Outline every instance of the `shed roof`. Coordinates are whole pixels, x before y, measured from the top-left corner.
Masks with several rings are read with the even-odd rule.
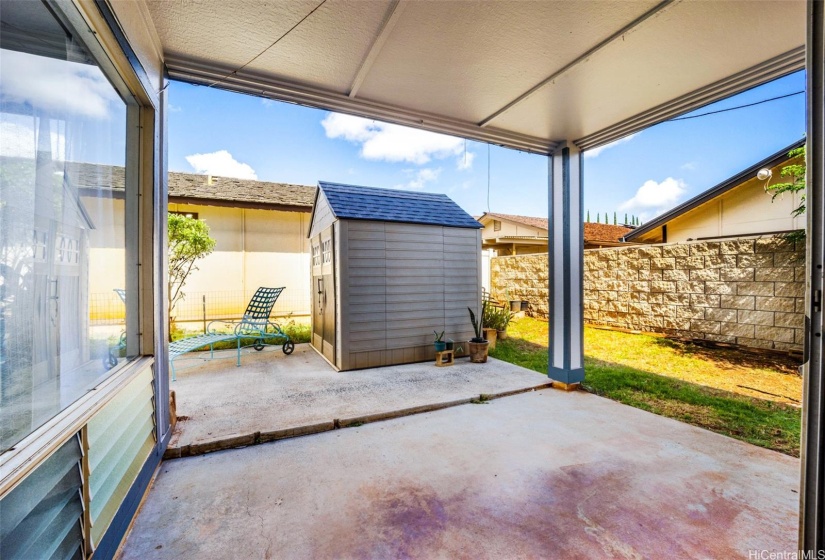
[[[484,227],[446,195],[350,185],[327,182],[319,182],[320,189],[324,194],[334,215],[339,219],[352,219],[422,224],[464,228],[474,228],[479,229]]]

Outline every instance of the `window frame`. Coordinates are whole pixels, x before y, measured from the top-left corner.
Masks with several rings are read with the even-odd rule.
[[[168,412],[168,381],[164,383],[163,378],[168,376],[168,367],[164,366],[165,346],[157,344],[167,336],[154,311],[164,300],[157,281],[158,273],[165,274],[165,266],[158,271],[158,247],[165,247],[166,227],[157,217],[165,213],[166,183],[161,174],[165,169],[163,126],[165,95],[151,88],[147,76],[132,52],[124,52],[128,42],[110,18],[112,14],[98,6],[77,4],[71,0],[51,0],[48,5],[52,13],[83,45],[126,105],[125,216],[126,290],[135,297],[127,298],[127,353],[130,360],[115,368],[91,389],[32,431],[0,456],[0,497],[5,496],[67,441],[82,430],[86,423],[136,377],[150,368],[154,370],[154,389],[155,446],[162,451],[171,434]],[[155,200],[164,206],[161,211],[155,205]]]

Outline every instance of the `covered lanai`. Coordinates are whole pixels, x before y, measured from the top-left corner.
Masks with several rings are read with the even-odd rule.
[[[133,125],[140,121],[142,134],[127,146],[136,183],[148,196],[143,197],[141,251],[146,266],[141,269],[140,328],[140,356],[153,358],[157,444],[135,478],[104,543],[117,542],[128,525],[168,439],[168,375],[165,357],[163,249],[166,236],[161,219],[166,202],[165,88],[169,78],[451,134],[548,156],[548,199],[550,222],[550,377],[566,386],[583,380],[582,323],[582,152],[618,139],[656,123],[803,68],[808,68],[808,131],[809,207],[807,320],[808,324],[800,548],[825,549],[825,471],[821,371],[822,340],[823,174],[825,148],[825,10],[819,1],[713,1],[458,2],[303,0],[271,3],[252,0],[187,2],[171,0],[59,0],[56,8],[87,41],[97,41],[134,98]],[[69,439],[103,405],[85,400],[49,426],[49,433],[36,433],[3,462],[0,496],[42,465],[58,444]],[[93,398],[113,400],[137,369]]]

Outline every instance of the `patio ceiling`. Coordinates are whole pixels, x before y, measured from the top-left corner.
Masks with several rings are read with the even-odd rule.
[[[171,78],[458,135],[540,153],[551,152],[559,141],[572,140],[581,148],[595,147],[694,108],[804,67],[805,4],[804,0],[708,2],[690,0],[657,2],[652,0],[567,2],[477,1],[458,2],[303,0],[280,2],[204,0],[197,2],[146,0]]]

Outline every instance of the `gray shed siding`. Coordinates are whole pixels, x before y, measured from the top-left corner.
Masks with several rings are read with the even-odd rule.
[[[317,193],[317,198],[313,209],[313,213],[311,221],[311,228],[308,237],[311,239],[329,227],[335,221],[335,217],[327,199],[322,190],[320,188]]]
[[[429,360],[434,359],[433,330],[445,330],[445,338],[451,338],[465,347],[472,333],[467,306],[477,310],[480,298],[480,230],[427,225],[353,220],[339,220],[338,224],[339,314],[340,344],[335,365],[344,370]]]

